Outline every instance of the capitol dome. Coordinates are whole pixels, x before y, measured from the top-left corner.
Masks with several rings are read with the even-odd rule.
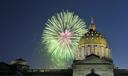
[[[81,60],[86,58],[88,56],[92,54],[99,56],[101,58],[111,59],[111,52],[109,47],[108,46],[107,41],[103,35],[99,32],[96,31],[96,29],[95,25],[93,21],[93,18],[91,18],[91,22],[89,26],[89,30],[88,28],[89,31],[84,34],[80,39],[77,52],[77,59]]]
[[[91,20],[90,28],[89,26],[89,31],[88,32],[83,35],[85,36],[82,36],[79,42],[79,46],[81,46],[87,44],[96,44],[106,47],[107,46],[107,42],[103,35],[100,33],[96,31],[96,29],[95,25]]]

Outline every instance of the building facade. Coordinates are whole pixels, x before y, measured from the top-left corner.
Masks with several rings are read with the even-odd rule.
[[[108,43],[106,39],[101,33],[96,31],[96,29],[95,25],[93,21],[93,19],[91,19],[91,22],[89,26],[89,31],[82,36],[79,42],[78,49],[76,51],[75,60],[73,61],[72,68],[70,69],[30,69],[25,60],[21,59],[17,59],[11,62],[11,64],[7,64],[3,62],[0,63],[0,76],[128,76],[128,69],[120,69],[116,68],[113,62],[111,54],[111,49],[109,47]]]
[[[89,31],[82,36],[79,42],[78,49],[75,61],[73,65],[73,76],[86,76],[92,73],[93,73],[100,76],[114,76],[114,67],[113,62],[111,56],[111,51],[107,43],[107,41],[102,34],[96,31],[96,28],[94,22],[93,24],[93,19],[92,19],[89,27]]]

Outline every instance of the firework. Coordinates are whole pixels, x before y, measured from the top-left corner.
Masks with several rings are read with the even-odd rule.
[[[46,47],[47,48],[49,53],[51,54],[52,58],[54,58],[54,62],[55,62],[60,66],[62,65],[57,63],[63,63],[63,65],[62,66],[66,65],[64,63],[66,63],[71,60],[74,59],[75,52],[78,45],[79,40],[81,36],[85,33],[86,29],[85,31],[85,22],[72,12],[67,12],[69,11],[65,12],[64,11],[59,13],[58,13],[54,16],[52,16],[50,20],[49,18],[47,22],[46,21],[46,26],[43,31],[42,38],[42,43],[44,43]]]

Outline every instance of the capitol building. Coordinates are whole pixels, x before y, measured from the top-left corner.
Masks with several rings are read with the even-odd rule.
[[[88,32],[87,32],[80,38],[77,52],[75,56],[75,59],[72,64],[70,69],[32,69],[28,68],[30,67],[24,59],[18,59],[14,60],[10,63],[8,63],[0,62],[0,76],[128,76],[128,69],[120,69],[116,67],[113,63],[112,55],[111,51],[112,52],[111,48],[110,48],[106,38],[105,38],[103,34],[102,34],[96,30],[96,27],[93,21],[93,19],[92,18],[89,27]]]

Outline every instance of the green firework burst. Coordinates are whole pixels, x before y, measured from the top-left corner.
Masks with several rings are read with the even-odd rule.
[[[52,59],[54,63],[55,63],[60,67],[64,67],[70,60],[74,59],[75,52],[77,48],[78,44],[78,42],[80,38],[85,32],[86,31],[85,28],[85,22],[72,12],[70,12],[66,11],[68,12],[62,12],[58,13],[54,16],[52,16],[50,20],[49,18],[47,22],[46,21],[46,26],[43,31],[42,38],[42,43],[44,43],[46,48],[48,49],[48,53],[51,54]]]

